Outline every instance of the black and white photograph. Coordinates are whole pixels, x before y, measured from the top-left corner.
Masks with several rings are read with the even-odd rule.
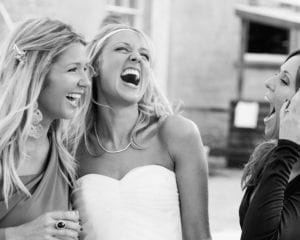
[[[300,0],[45,0],[0,0],[0,240],[267,240],[300,240]]]

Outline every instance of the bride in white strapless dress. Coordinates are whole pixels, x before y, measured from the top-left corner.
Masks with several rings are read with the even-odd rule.
[[[84,137],[73,139],[79,141],[76,156],[78,163],[78,175],[77,186],[72,195],[74,207],[79,210],[83,231],[81,235],[81,240],[180,240],[210,240],[210,234],[208,216],[208,168],[200,133],[195,123],[174,112],[169,102],[157,85],[153,68],[153,45],[147,36],[137,29],[118,24],[109,24],[100,28],[99,34],[88,44],[88,59],[95,72],[91,80],[92,84],[91,101],[88,108],[81,112],[86,112],[84,123],[79,130]],[[74,76],[82,76],[76,69]],[[181,85],[185,84],[184,78]]]
[[[164,167],[157,165],[148,165],[135,168],[125,175],[120,181],[100,174],[88,174],[77,180],[78,186],[73,193],[73,200],[75,208],[79,209],[83,231],[80,239],[91,240],[176,240],[182,240],[180,215],[178,194],[175,176],[174,172]]]

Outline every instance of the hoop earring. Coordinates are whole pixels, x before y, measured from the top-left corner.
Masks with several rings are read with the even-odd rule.
[[[34,138],[37,139],[41,137],[43,133],[43,128],[41,124],[40,125],[41,120],[42,122],[43,116],[41,112],[38,108],[38,106],[37,102],[35,103],[34,104],[33,117],[30,129],[29,136]]]

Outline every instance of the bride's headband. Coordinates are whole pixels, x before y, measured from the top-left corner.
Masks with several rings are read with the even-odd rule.
[[[124,31],[129,31],[136,32],[138,31],[130,28],[123,28],[121,29],[117,29],[108,33],[98,40],[97,43],[91,52],[90,57],[90,59],[94,58],[96,54],[97,54],[100,49],[102,45],[108,38],[117,33]]]

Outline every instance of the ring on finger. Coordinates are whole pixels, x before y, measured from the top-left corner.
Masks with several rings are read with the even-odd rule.
[[[66,224],[65,221],[61,220],[58,220],[55,224],[55,228],[58,229],[65,229],[66,228]]]

